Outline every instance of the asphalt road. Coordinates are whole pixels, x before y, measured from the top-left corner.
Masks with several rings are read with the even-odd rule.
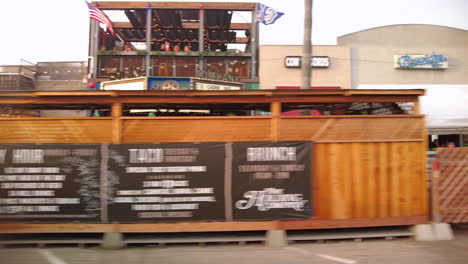
[[[220,264],[237,263],[246,264],[250,263],[261,264],[312,264],[316,263],[331,264],[350,264],[357,263],[388,264],[392,263],[403,264],[415,264],[419,263],[430,264],[435,263],[452,264],[468,264],[468,228],[455,230],[456,239],[449,241],[419,242],[408,239],[387,240],[381,239],[365,240],[361,242],[345,241],[338,242],[334,241],[323,243],[295,243],[281,249],[268,248],[260,244],[256,244],[241,246],[236,244],[199,246],[195,245],[176,246],[170,245],[164,247],[148,246],[129,247],[121,250],[106,250],[96,247],[83,248],[73,247],[48,247],[44,248],[28,247],[7,247],[0,250],[0,264],[92,264],[97,263],[101,264],[157,263],[178,264],[187,263]]]

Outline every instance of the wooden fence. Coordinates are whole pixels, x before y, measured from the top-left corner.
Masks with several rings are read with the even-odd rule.
[[[468,148],[440,148],[438,151],[438,157],[440,161],[441,176],[439,189],[440,199],[440,211],[443,222],[450,223],[464,223],[468,222]]]
[[[300,91],[296,92],[268,91],[243,91],[216,94],[195,92],[162,93],[153,91],[139,93],[124,91],[117,92],[75,93],[56,93],[24,94],[22,98],[15,94],[0,94],[0,103],[13,104],[64,107],[70,104],[95,105],[111,105],[112,115],[108,117],[22,118],[0,118],[0,143],[94,143],[157,142],[276,141],[312,140],[315,144],[312,156],[313,172],[312,189],[315,212],[314,218],[306,220],[196,223],[120,224],[82,224],[64,223],[59,226],[47,224],[25,224],[13,223],[0,225],[0,232],[66,232],[90,232],[94,230],[120,232],[166,232],[281,229],[304,229],[422,224],[428,221],[427,188],[425,169],[426,143],[424,116],[418,114],[418,96],[424,93],[418,90],[413,91]],[[166,103],[164,102],[193,103],[270,103],[271,115],[267,116],[156,117],[140,117],[122,116],[122,110],[126,104]],[[414,102],[416,111],[412,114],[383,115],[287,116],[281,115],[281,104],[298,102]],[[450,190],[459,189],[458,185],[447,183],[441,185]],[[456,170],[466,171],[467,167]]]

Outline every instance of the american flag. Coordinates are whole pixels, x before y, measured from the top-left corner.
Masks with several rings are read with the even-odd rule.
[[[88,6],[88,7],[90,14],[90,18],[95,20],[101,23],[105,24],[109,32],[113,35],[115,35],[112,25],[112,23],[109,19],[106,14],[91,4],[89,2],[85,1]]]

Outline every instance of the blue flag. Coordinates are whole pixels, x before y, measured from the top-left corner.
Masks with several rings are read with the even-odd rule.
[[[277,10],[262,4],[258,4],[257,15],[257,22],[260,22],[266,25],[268,25],[272,24],[278,19],[285,14],[281,12],[278,12]]]

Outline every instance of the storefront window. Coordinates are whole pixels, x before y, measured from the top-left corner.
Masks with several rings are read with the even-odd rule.
[[[174,59],[172,58],[166,58],[158,57],[153,60],[153,75],[158,76],[164,76],[173,77],[174,75]]]
[[[197,63],[197,59],[195,58],[184,58],[180,57],[182,58],[176,58],[176,76],[179,77],[195,77],[196,75]]]

